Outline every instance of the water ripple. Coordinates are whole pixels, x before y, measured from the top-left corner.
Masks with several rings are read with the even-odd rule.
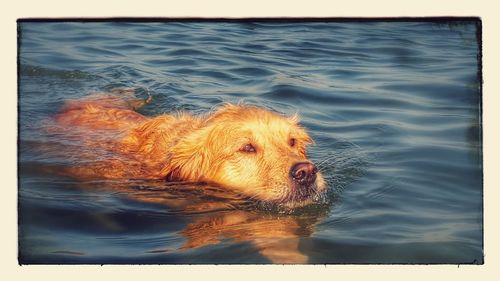
[[[480,48],[474,21],[372,21],[347,22],[294,20],[283,19],[274,21],[235,21],[95,22],[19,22],[19,174],[20,260],[29,263],[200,263],[269,262],[276,258],[273,253],[320,263],[385,263],[482,262],[482,165],[481,82],[478,77]],[[309,158],[317,164],[328,183],[327,200],[293,212],[263,207],[213,187],[167,185],[163,182],[105,181],[77,181],[48,173],[53,168],[78,162],[56,146],[77,151],[82,144],[78,140],[64,141],[40,131],[44,121],[58,110],[65,100],[84,96],[90,92],[110,90],[117,87],[134,87],[141,95],[152,94],[153,101],[139,112],[149,116],[186,110],[200,115],[224,102],[244,102],[287,114],[299,113],[303,125],[316,142],[308,151]],[[97,158],[110,156],[104,152]]]

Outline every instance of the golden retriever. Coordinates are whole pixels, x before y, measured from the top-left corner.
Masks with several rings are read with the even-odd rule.
[[[306,148],[313,140],[299,124],[297,115],[286,117],[274,112],[253,106],[245,105],[225,104],[207,116],[194,116],[184,112],[174,116],[166,114],[148,118],[134,110],[151,100],[141,101],[136,98],[132,89],[119,89],[106,93],[96,93],[79,100],[68,101],[54,118],[59,128],[64,128],[91,149],[106,151],[99,159],[93,159],[87,164],[67,168],[65,172],[80,178],[143,179],[164,179],[172,181],[204,182],[216,185],[261,201],[271,202],[294,207],[309,204],[314,196],[325,191],[325,182],[321,174],[313,163],[307,159]]]

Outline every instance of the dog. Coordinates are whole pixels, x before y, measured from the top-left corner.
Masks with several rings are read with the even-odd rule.
[[[162,179],[173,182],[201,182],[216,185],[256,200],[293,207],[309,205],[315,196],[325,191],[325,180],[314,164],[307,157],[306,149],[313,141],[299,122],[298,114],[289,117],[255,106],[226,103],[209,114],[198,116],[183,112],[176,115],[164,114],[152,117],[145,116],[135,111],[152,100],[142,100],[137,99],[133,89],[116,89],[106,93],[95,93],[81,99],[67,101],[60,111],[53,118],[58,127],[85,145],[88,151],[94,152],[94,156],[86,154],[87,160],[85,164],[65,168],[64,173],[79,178],[133,179]]]

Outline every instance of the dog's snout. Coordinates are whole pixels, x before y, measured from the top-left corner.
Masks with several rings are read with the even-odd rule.
[[[318,171],[317,167],[313,164],[309,162],[300,162],[293,165],[290,171],[290,175],[292,179],[293,180],[303,186],[308,186],[314,183],[316,179],[316,175]]]

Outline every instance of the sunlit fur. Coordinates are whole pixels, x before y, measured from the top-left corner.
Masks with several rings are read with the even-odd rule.
[[[215,184],[259,200],[275,202],[295,206],[310,203],[310,198],[296,200],[293,194],[292,182],[289,175],[292,165],[298,162],[307,161],[306,146],[313,141],[303,128],[298,125],[298,115],[287,117],[258,107],[243,105],[225,104],[207,116],[195,116],[185,113],[175,115],[162,115],[155,117],[146,117],[134,111],[129,104],[111,96],[105,96],[105,103],[98,99],[86,99],[69,103],[55,118],[58,124],[73,128],[80,128],[82,134],[87,136],[87,145],[111,151],[118,156],[77,167],[68,168],[68,172],[77,177],[112,178],[165,178],[170,181],[205,182]],[[323,177],[318,173],[314,188],[319,194],[325,187]],[[255,152],[246,152],[241,149],[249,143],[255,148]],[[92,141],[92,132],[99,132],[101,140]],[[111,131],[116,133],[103,142],[102,135],[109,135]],[[290,145],[290,139],[295,139],[294,146]]]

